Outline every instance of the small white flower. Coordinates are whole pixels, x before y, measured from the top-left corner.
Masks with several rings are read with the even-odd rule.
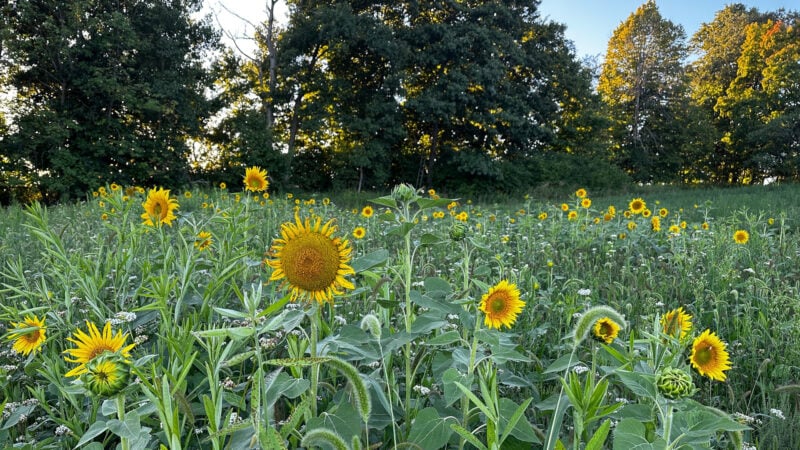
[[[430,388],[420,385],[415,385],[413,388],[414,391],[422,395],[427,395],[431,392]]]
[[[777,418],[784,420],[785,420],[785,418],[784,413],[780,410],[775,408],[771,408],[770,410],[770,414]]]
[[[55,429],[54,434],[57,436],[62,436],[66,434],[71,434],[71,430],[66,426],[64,425],[60,425]]]
[[[574,372],[579,375],[586,372],[590,370],[587,366],[583,365],[576,365],[573,369]]]
[[[580,289],[577,291],[578,295],[584,296],[588,296],[591,295],[591,289],[585,288],[581,289]]]

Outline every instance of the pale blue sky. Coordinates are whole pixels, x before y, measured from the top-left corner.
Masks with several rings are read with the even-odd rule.
[[[602,58],[606,51],[607,44],[614,30],[646,0],[542,0],[540,7],[541,16],[567,25],[566,36],[575,43],[577,55],[581,57],[598,55]],[[800,9],[800,0],[745,0],[735,1],[713,0],[656,0],[661,16],[684,27],[687,37],[691,37],[701,24],[712,21],[716,12],[732,3],[741,3],[749,7],[755,7],[762,11],[774,11],[780,8],[795,10]]]

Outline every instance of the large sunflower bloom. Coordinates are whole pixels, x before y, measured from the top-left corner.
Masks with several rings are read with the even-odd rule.
[[[609,344],[617,337],[621,328],[620,325],[608,317],[603,317],[596,321],[593,328],[593,335],[599,340]]]
[[[733,237],[734,242],[738,244],[746,244],[749,240],[749,234],[747,231],[743,230],[738,230],[734,232]]]
[[[267,171],[257,166],[252,166],[254,167],[246,168],[244,180],[245,189],[254,192],[258,192],[267,190],[269,185],[267,178]]]
[[[44,318],[40,320],[39,317],[27,315],[21,323],[10,322],[14,329],[9,332],[8,339],[14,341],[12,346],[13,350],[26,356],[32,352],[39,350],[46,339],[46,328]]]
[[[479,308],[485,315],[484,323],[487,327],[500,329],[503,325],[510,328],[525,305],[525,302],[520,299],[520,292],[514,284],[510,284],[507,280],[501,280],[498,284],[490,288],[488,292],[482,296]]]
[[[634,214],[641,214],[645,210],[646,206],[646,202],[641,198],[635,198],[629,202],[629,210]]]
[[[723,381],[727,378],[724,371],[731,369],[729,355],[725,349],[726,344],[714,333],[707,329],[699,336],[694,340],[690,357],[690,363],[700,374],[714,380]]]
[[[144,221],[144,225],[153,226],[157,223],[163,223],[171,226],[173,220],[177,219],[173,212],[179,207],[177,200],[170,197],[170,190],[166,190],[162,188],[157,189],[153,188],[148,191],[148,195],[143,205],[145,211],[141,216]]]
[[[73,336],[66,339],[76,345],[76,348],[68,349],[63,351],[74,359],[64,357],[65,361],[73,363],[79,363],[79,365],[65,374],[65,376],[70,377],[78,376],[87,372],[86,365],[90,361],[97,356],[107,351],[114,353],[119,353],[122,357],[126,359],[130,357],[130,351],[136,344],[124,345],[129,334],[118,331],[112,335],[111,323],[107,321],[101,333],[95,324],[87,321],[88,335],[81,330],[77,330]]]
[[[283,280],[290,287],[292,300],[303,299],[332,302],[334,295],[342,295],[342,289],[354,289],[354,285],[344,277],[355,272],[349,265],[351,250],[348,241],[332,236],[336,229],[331,219],[323,225],[319,217],[312,223],[308,217],[303,222],[297,214],[294,221],[282,224],[280,238],[274,240],[269,253],[276,258],[265,262],[274,269],[269,281]]]
[[[679,307],[666,313],[661,319],[661,323],[664,333],[680,340],[684,338],[692,328],[692,316],[686,313],[683,309],[683,307]]]

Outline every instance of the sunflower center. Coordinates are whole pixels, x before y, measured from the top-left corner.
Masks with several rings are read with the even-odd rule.
[[[608,336],[612,334],[613,330],[610,324],[606,322],[602,322],[600,326],[600,334],[604,336]]]
[[[712,361],[713,353],[713,346],[709,346],[704,348],[699,349],[695,354],[695,360],[699,366],[705,365]]]
[[[508,299],[504,295],[500,294],[494,294],[488,301],[490,313],[497,314],[503,313],[507,309],[508,303]]]
[[[166,215],[163,212],[165,208],[163,207],[161,202],[156,202],[153,207],[153,216],[161,218]]]
[[[318,233],[310,233],[288,241],[282,251],[283,270],[288,281],[293,285],[307,291],[321,291],[333,286],[340,266],[340,261],[338,249],[334,241],[325,235]]]
[[[40,336],[40,330],[35,330],[23,336],[22,335],[22,339],[28,343],[33,344],[37,342],[39,340]]]
[[[87,360],[87,361],[91,361],[93,359],[97,356],[107,351],[113,352],[116,350],[108,346],[101,345],[92,349]]]

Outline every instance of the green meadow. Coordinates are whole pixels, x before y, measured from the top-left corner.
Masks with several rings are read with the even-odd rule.
[[[337,449],[595,449],[800,448],[800,187],[791,185],[687,189],[647,187],[622,193],[531,192],[518,197],[456,198],[403,185],[374,195],[251,192],[236,186],[169,193],[172,203],[144,206],[154,191],[109,184],[77,204],[10,206],[0,216],[0,383],[3,411],[0,438],[6,448],[160,449],[332,448]],[[177,202],[173,220],[157,220]]]

